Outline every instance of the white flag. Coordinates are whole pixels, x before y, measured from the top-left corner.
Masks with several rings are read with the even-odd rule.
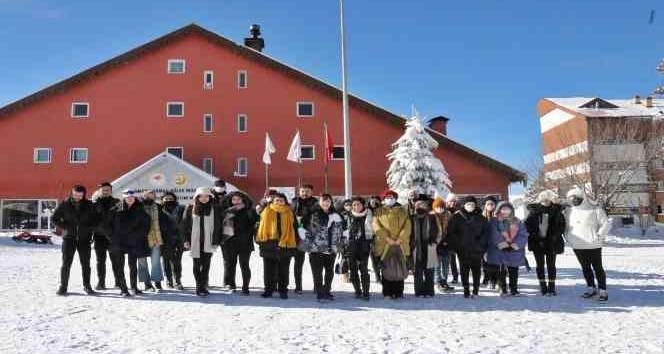
[[[271,159],[270,155],[276,152],[276,149],[273,144],[270,138],[268,133],[266,131],[265,150],[263,157],[263,160],[264,164],[270,165],[271,163]]]
[[[301,163],[301,148],[300,133],[298,130],[293,140],[288,153],[287,160],[299,163]]]

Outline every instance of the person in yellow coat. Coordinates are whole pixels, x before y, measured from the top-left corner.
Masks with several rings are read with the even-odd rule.
[[[397,193],[390,190],[385,190],[381,196],[383,205],[376,210],[373,218],[374,240],[374,256],[381,257],[385,257],[389,247],[396,245],[400,246],[404,264],[405,258],[410,256],[411,250],[410,244],[411,228],[411,224],[410,217],[406,209],[397,202]],[[383,296],[394,299],[403,298],[404,284],[404,280],[387,280],[384,275],[382,279],[383,291]],[[383,272],[385,275],[385,268]]]

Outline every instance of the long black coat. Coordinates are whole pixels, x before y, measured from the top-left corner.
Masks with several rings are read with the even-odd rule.
[[[52,220],[55,225],[64,230],[62,237],[64,238],[75,239],[86,242],[91,242],[93,233],[100,220],[98,214],[96,213],[92,202],[84,198],[81,200],[78,208],[75,207],[75,203],[71,197],[58,205],[52,216]]]
[[[182,223],[180,225],[180,234],[182,235],[185,242],[191,242],[192,227],[200,227],[200,225],[193,225],[193,217],[192,215],[194,206],[195,205],[191,204],[187,206],[183,215]],[[213,233],[211,242],[213,246],[220,246],[222,238],[221,234],[222,228],[222,212],[214,203],[210,206],[214,209],[214,218]]]
[[[416,255],[415,264],[426,268],[428,260],[428,246],[436,243],[439,235],[439,229],[436,217],[435,215],[428,214],[420,216],[415,213],[411,218],[411,226],[412,228],[410,246],[411,244],[411,254]],[[419,233],[415,231],[419,229]]]
[[[486,251],[488,247],[488,242],[491,230],[488,220],[477,211],[473,213],[469,213],[464,210],[459,210],[453,214],[448,224],[448,230],[449,248],[457,252],[462,257],[470,256],[471,257],[481,257]]]
[[[104,223],[109,219],[111,211],[120,201],[119,199],[110,196],[108,197],[100,198],[96,200],[93,204],[95,210],[98,215],[100,220],[94,234],[95,240],[101,238],[110,239],[110,235],[106,234]]]
[[[111,211],[108,222],[108,232],[111,236],[111,241],[110,250],[113,252],[123,252],[138,257],[146,257],[150,255],[150,249],[148,245],[148,235],[150,228],[150,217],[145,211],[142,204],[137,201],[130,207],[123,201],[115,206]]]
[[[529,235],[528,242],[528,247],[530,251],[535,252],[562,254],[564,251],[564,246],[563,233],[565,232],[566,224],[562,206],[558,204],[552,204],[548,207],[545,207],[540,204],[532,204],[528,206],[530,211],[529,215],[524,222]],[[543,214],[548,214],[549,218],[547,233],[543,239],[540,235],[539,226],[542,220]]]
[[[234,236],[228,237],[225,235],[222,236],[222,244],[228,249],[234,250],[241,253],[254,251],[254,239],[257,229],[257,225],[259,218],[255,210],[252,206],[246,206],[238,211],[231,207],[225,210],[222,216],[222,220],[227,217],[231,218],[233,222]]]

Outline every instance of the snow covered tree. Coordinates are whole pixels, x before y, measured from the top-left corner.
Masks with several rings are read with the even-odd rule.
[[[438,148],[438,142],[428,134],[420,118],[416,115],[406,122],[406,132],[392,145],[393,151],[387,155],[391,163],[387,173],[387,183],[390,188],[399,194],[400,199],[406,199],[410,190],[415,190],[419,193],[434,196],[445,197],[449,192],[452,183],[446,170],[441,161],[433,154],[432,150]]]

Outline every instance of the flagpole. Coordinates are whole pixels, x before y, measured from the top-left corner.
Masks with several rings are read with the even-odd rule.
[[[329,163],[329,157],[328,144],[329,140],[328,136],[329,134],[326,121],[324,124],[325,146],[325,152],[324,179],[324,189],[325,193],[329,193],[328,167]]]
[[[345,192],[345,198],[349,200],[352,196],[352,184],[351,161],[350,131],[348,99],[347,84],[346,44],[346,39],[344,21],[344,1],[340,0],[340,21],[341,33],[342,81],[343,111],[344,152],[344,170]]]
[[[265,164],[265,186],[266,184],[265,190],[267,191],[269,188],[269,165],[267,164]]]

